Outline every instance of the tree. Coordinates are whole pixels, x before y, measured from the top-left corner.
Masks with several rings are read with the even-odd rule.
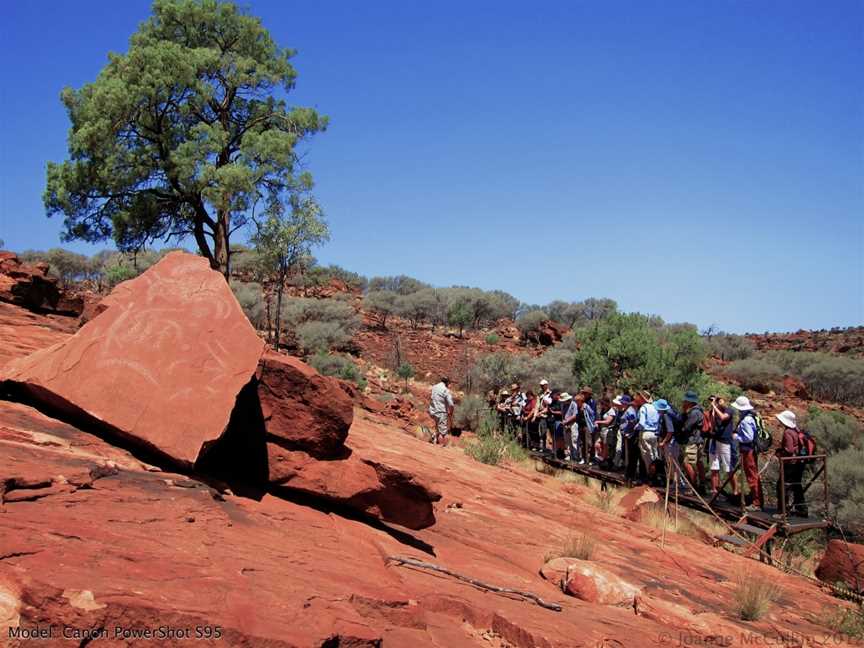
[[[386,325],[388,317],[396,312],[398,296],[395,292],[388,290],[369,291],[364,299],[364,307],[382,329],[386,329]]]
[[[275,346],[278,350],[280,339],[282,302],[286,279],[291,268],[299,259],[308,254],[312,246],[319,245],[329,239],[329,230],[326,223],[321,216],[320,208],[312,197],[293,194],[288,203],[289,212],[285,212],[283,204],[277,200],[271,201],[268,208],[266,217],[256,223],[257,230],[252,239],[261,264],[276,276],[276,287]]]
[[[193,235],[202,255],[227,277],[230,273],[230,238],[263,196],[272,203],[287,195],[312,189],[311,175],[299,169],[297,143],[326,127],[327,120],[309,108],[291,108],[275,93],[292,91],[297,75],[289,61],[295,52],[278,47],[258,18],[244,13],[235,5],[214,0],[154,0],[152,16],[132,36],[127,54],[113,54],[95,81],[77,90],[65,88],[61,97],[71,119],[66,162],[48,164],[46,189],[43,198],[48,215],[64,215],[64,240],[102,241],[112,237],[120,250],[138,250],[151,241]]]
[[[473,321],[473,313],[469,304],[464,301],[455,301],[449,308],[447,314],[447,321],[452,326],[457,326],[459,329],[459,336],[461,339],[464,335],[464,329]]]
[[[402,362],[397,369],[397,375],[404,380],[405,384],[405,392],[409,391],[408,390],[408,383],[409,379],[413,378],[415,374],[415,370],[411,364],[407,362]]]

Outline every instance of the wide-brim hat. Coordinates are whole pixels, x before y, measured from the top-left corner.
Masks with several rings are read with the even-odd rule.
[[[797,418],[794,412],[786,410],[775,416],[785,427],[790,428],[797,428]]]
[[[739,411],[750,411],[754,409],[753,405],[750,403],[749,399],[745,396],[740,396],[732,403],[732,407]]]
[[[572,400],[573,396],[567,392],[564,392],[559,395],[559,401],[561,402],[565,402],[571,400]]]
[[[654,407],[659,411],[666,411],[670,409],[669,403],[664,399],[659,399],[654,402]]]
[[[501,397],[502,396],[509,396],[510,394],[510,392],[506,390],[504,390],[500,392]]]
[[[647,390],[643,390],[638,392],[639,394],[646,402],[651,403],[653,402],[653,399],[650,393],[651,392],[645,391]]]
[[[622,396],[618,395],[612,400],[612,404],[618,406],[623,405],[623,403],[621,400]]]
[[[548,386],[548,380],[544,379],[541,379],[539,383],[542,386]]]
[[[683,401],[695,404],[699,404],[700,400],[698,394],[692,390],[688,390],[683,397]]]

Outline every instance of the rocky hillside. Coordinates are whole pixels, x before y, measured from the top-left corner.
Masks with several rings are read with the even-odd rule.
[[[728,636],[727,646],[792,636],[827,637],[839,602],[812,583],[713,546],[705,531],[663,534],[649,520],[656,494],[644,488],[608,499],[591,487],[536,471],[531,464],[494,467],[475,462],[457,447],[441,448],[417,440],[350,386],[322,376],[296,358],[265,350],[224,284],[199,258],[177,253],[113,292],[93,319],[76,331],[75,320],[3,304],[0,428],[0,632],[11,646],[28,646],[37,635],[48,645],[165,646],[208,645],[262,647],[484,646],[493,647],[652,646],[670,641],[705,642]],[[740,578],[777,584],[780,597],[762,620],[742,622],[734,601]],[[575,538],[591,549],[579,558],[566,555]]]

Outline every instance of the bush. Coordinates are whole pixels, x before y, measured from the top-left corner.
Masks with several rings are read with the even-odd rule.
[[[775,351],[764,355],[787,372],[800,377],[812,395],[818,398],[855,406],[864,405],[864,359],[832,355],[827,353],[813,352]]]
[[[801,422],[802,429],[806,429],[816,440],[819,452],[825,452],[830,455],[845,450],[853,445],[864,436],[864,427],[856,419],[840,412],[824,411],[812,406]]]
[[[260,284],[251,282],[246,283],[233,279],[229,282],[232,290],[242,309],[252,324],[257,329],[262,328],[265,324],[266,311],[265,307],[263,290]]]
[[[386,329],[387,319],[397,311],[398,293],[388,290],[381,290],[373,291],[371,288],[364,299],[363,307],[370,314],[380,327]],[[372,284],[370,281],[370,288]]]
[[[761,393],[766,393],[779,387],[782,381],[784,372],[777,364],[761,357],[753,357],[734,361],[723,370],[723,374],[739,382],[742,388],[757,391]]]
[[[755,344],[750,340],[744,336],[722,333],[723,332],[704,338],[708,353],[712,356],[725,361],[732,361],[746,359],[753,355],[755,351]]]
[[[524,337],[531,332],[537,331],[543,322],[548,321],[549,317],[546,312],[539,310],[532,310],[520,316],[516,321],[516,325]]]
[[[447,313],[447,321],[449,325],[458,327],[460,338],[464,333],[464,329],[472,322],[472,314],[470,306],[464,302],[455,302],[449,306]]]
[[[828,460],[828,465],[831,503],[833,511],[833,515],[842,526],[857,536],[864,535],[864,448],[852,446],[830,456]]]
[[[347,381],[351,381],[356,383],[360,389],[365,389],[367,382],[357,367],[351,360],[342,356],[319,353],[309,358],[309,364],[315,368],[320,374],[327,376],[333,376]]]
[[[781,590],[776,584],[753,573],[748,572],[739,575],[734,593],[734,598],[739,616],[742,620],[753,621],[762,618],[767,612],[770,607],[781,595]]]
[[[313,353],[321,353],[343,347],[352,337],[352,333],[345,328],[342,323],[329,321],[306,321],[295,328],[294,333],[298,345],[306,354]]]
[[[489,409],[487,404],[481,396],[471,395],[467,395],[461,402],[457,404],[454,410],[453,419],[454,426],[462,430],[479,431],[481,422],[488,413]]]
[[[500,341],[500,337],[496,334],[492,333],[485,336],[485,342],[490,345],[497,345]]]
[[[440,302],[436,290],[431,288],[426,288],[406,295],[398,296],[395,302],[395,313],[407,320],[411,323],[412,327],[416,329],[419,325],[426,321],[434,321],[440,306]]]
[[[397,368],[397,375],[404,380],[405,384],[405,390],[408,391],[408,383],[409,379],[413,378],[415,374],[414,368],[410,363],[406,362],[402,362]]]
[[[429,284],[427,284],[415,278],[404,275],[399,276],[381,277],[373,277],[368,280],[368,288],[369,292],[391,292],[402,296],[410,294],[426,288],[430,288]]]
[[[579,382],[588,384],[599,394],[612,387],[618,390],[646,389],[655,394],[674,398],[690,388],[701,391],[709,380],[701,368],[706,353],[699,334],[692,327],[665,327],[654,318],[636,313],[627,315],[615,313],[575,331],[575,342],[578,347],[573,354],[572,372]]]

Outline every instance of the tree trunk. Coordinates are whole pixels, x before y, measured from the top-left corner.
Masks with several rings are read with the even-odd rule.
[[[281,264],[278,275],[278,281],[276,289],[277,298],[276,303],[275,326],[275,349],[278,350],[281,336],[281,310],[285,279],[287,274],[287,270],[284,264]]]
[[[211,266],[215,263],[215,269],[221,272],[225,277],[227,282],[230,278],[230,258],[229,235],[229,215],[227,211],[221,211],[218,213],[214,235],[214,258],[211,262]]]

